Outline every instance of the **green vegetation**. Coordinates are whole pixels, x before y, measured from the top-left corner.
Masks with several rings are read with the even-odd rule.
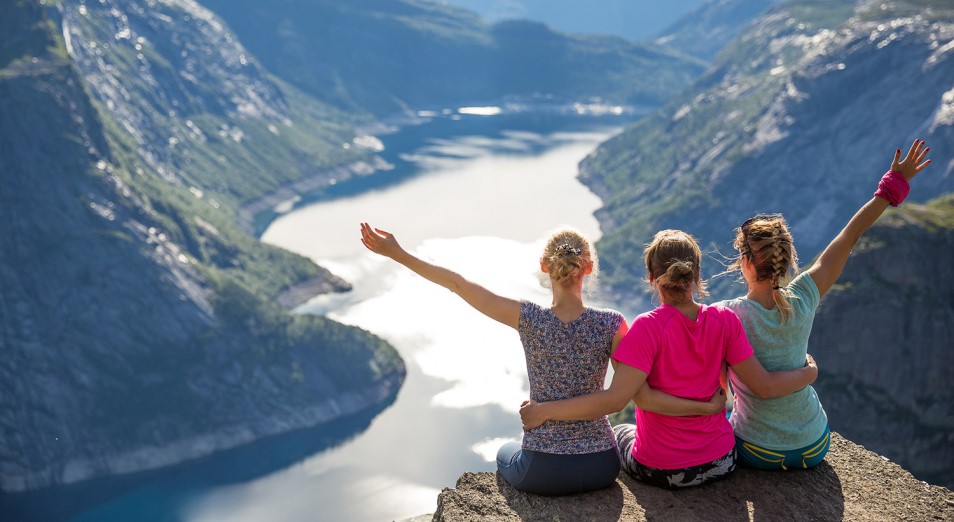
[[[933,233],[954,229],[954,194],[947,194],[921,205],[910,203],[906,203],[893,211],[889,212],[878,222],[882,225],[887,226],[898,226],[915,225]]]
[[[3,17],[0,17],[0,48],[0,79],[20,74],[35,74],[39,71],[45,70],[50,66],[62,65],[67,58],[61,34],[56,31],[54,22],[44,15],[42,9],[32,0],[17,0],[14,5],[5,7]],[[42,57],[43,64],[38,64]]]
[[[810,258],[832,237],[862,201],[834,198],[822,205],[805,188],[820,186],[834,194],[856,194],[862,177],[885,167],[870,153],[898,139],[893,127],[918,128],[936,109],[938,99],[950,85],[951,74],[934,67],[932,80],[920,79],[924,73],[911,64],[909,74],[920,78],[905,88],[875,72],[881,67],[898,67],[891,54],[878,51],[877,42],[869,41],[870,28],[856,28],[855,1],[785,1],[773,7],[723,50],[707,72],[693,86],[595,151],[583,163],[583,178],[604,200],[601,218],[604,234],[599,243],[603,267],[602,280],[616,296],[638,296],[644,287],[640,252],[656,230],[678,227],[696,235],[709,258],[703,264],[704,278],[721,272],[722,253],[728,252],[732,229],[754,212],[783,212],[796,227],[796,241],[803,258]],[[931,52],[929,40],[912,34],[905,43],[904,52],[920,56],[905,63],[914,64]],[[713,300],[728,297],[740,291],[729,276],[712,283]],[[948,131],[941,127],[923,136],[937,149],[950,140]],[[936,178],[925,181],[924,193],[944,192],[951,183]],[[890,21],[897,11],[878,11],[881,20]],[[920,2],[891,2],[917,9]],[[851,160],[834,150],[852,150]],[[895,71],[890,77],[895,80],[904,73]]]
[[[834,29],[846,22],[854,13],[858,2],[854,0],[788,0],[781,5],[780,9],[799,23],[807,25],[815,29]]]
[[[635,406],[633,402],[628,402],[624,409],[619,412],[614,413],[609,416],[610,423],[614,426],[620,424],[630,424],[634,423],[635,415]]]
[[[149,212],[158,234],[187,253],[190,263],[213,292],[211,301],[222,327],[203,333],[204,343],[241,343],[251,348],[244,363],[255,365],[276,363],[294,353],[308,356],[315,367],[342,389],[364,388],[368,383],[403,370],[402,363],[391,347],[363,331],[320,318],[293,316],[275,304],[274,298],[282,291],[311,278],[332,276],[308,259],[263,243],[237,228],[238,206],[309,174],[363,157],[360,153],[340,147],[350,140],[353,126],[359,119],[318,103],[275,78],[266,79],[278,87],[276,103],[287,108],[288,118],[271,122],[265,118],[240,118],[221,112],[214,97],[219,86],[200,83],[191,87],[174,117],[163,107],[149,104],[135,105],[140,112],[139,132],[163,132],[178,137],[174,145],[163,135],[153,135],[145,147],[161,146],[151,156],[165,159],[164,164],[177,166],[176,171],[162,173],[144,159],[143,150],[102,99],[93,99],[112,156],[110,170],[133,195],[124,204],[140,201]],[[136,78],[140,62],[130,44],[113,43],[110,56],[121,78]],[[148,44],[143,47],[154,76],[175,75],[176,65]],[[111,40],[111,31],[94,16],[87,16],[81,28],[91,41]],[[139,99],[149,99],[151,85],[130,80],[125,87]]]
[[[746,28],[751,21],[774,5],[775,0],[733,0],[717,2],[704,2],[664,30],[660,34],[666,46],[706,60],[712,60],[724,46]]]
[[[0,68],[0,139],[6,151],[0,158],[0,171],[12,173],[0,189],[4,249],[0,259],[4,335],[0,341],[5,358],[0,377],[14,391],[0,398],[0,408],[13,413],[0,423],[12,442],[3,446],[2,457],[25,470],[62,466],[66,459],[95,459],[237,428],[265,434],[274,424],[294,426],[308,408],[349,391],[392,390],[405,374],[403,362],[392,347],[367,331],[319,317],[291,315],[274,301],[283,290],[316,277],[341,288],[345,285],[306,258],[264,244],[238,228],[238,209],[250,200],[323,169],[360,158],[360,153],[343,148],[362,118],[322,105],[286,84],[252,69],[244,86],[261,89],[262,112],[238,112],[236,99],[220,91],[236,79],[219,70],[219,80],[197,76],[195,83],[182,80],[177,55],[151,39],[143,42],[139,59],[134,40],[115,36],[109,6],[88,4],[89,15],[72,21],[78,61],[68,60],[61,30],[38,2],[19,2],[0,19],[5,37]],[[68,447],[40,435],[51,430],[71,434]],[[102,53],[84,62],[82,53]],[[21,392],[41,386],[44,394]]]

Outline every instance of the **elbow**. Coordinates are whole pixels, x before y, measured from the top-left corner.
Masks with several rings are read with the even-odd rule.
[[[778,390],[774,389],[770,384],[766,383],[760,383],[755,386],[749,386],[749,390],[759,399],[770,399],[775,398],[781,395]]]
[[[772,386],[767,386],[762,388],[758,391],[753,391],[759,399],[773,399],[785,396],[791,393],[790,390],[779,388]]]
[[[648,386],[643,386],[636,395],[632,397],[632,401],[638,409],[647,410],[652,410],[651,403],[651,397],[649,391]],[[625,401],[622,405],[621,409],[625,407],[629,401]]]
[[[624,400],[622,401],[616,401],[614,404],[610,413],[615,413],[621,411],[625,408],[629,401],[628,400]]]
[[[459,296],[463,295],[464,288],[468,283],[468,281],[458,274],[454,273],[446,282],[445,287],[450,291],[455,294]]]
[[[632,401],[637,409],[648,410],[648,402],[637,395],[637,396],[633,397]],[[622,406],[625,407],[625,404]]]

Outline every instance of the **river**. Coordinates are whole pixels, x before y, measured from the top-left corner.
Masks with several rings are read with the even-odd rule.
[[[340,187],[337,193],[284,213],[267,227],[261,240],[305,255],[353,283],[353,292],[317,297],[296,312],[319,314],[369,330],[394,344],[407,364],[408,376],[394,403],[379,414],[351,419],[347,427],[319,428],[252,445],[228,455],[136,477],[134,486],[120,485],[122,478],[65,489],[84,509],[61,517],[75,522],[123,520],[213,522],[332,520],[336,521],[389,521],[434,512],[439,490],[452,486],[464,471],[493,471],[495,453],[501,442],[522,437],[517,407],[529,395],[525,364],[517,332],[475,312],[453,294],[364,249],[359,240],[358,224],[363,221],[392,232],[408,251],[453,269],[500,294],[549,304],[550,293],[543,285],[538,260],[547,233],[559,225],[573,226],[595,241],[601,233],[593,213],[602,202],[576,179],[578,161],[635,118],[630,114],[613,118],[468,110],[430,116],[429,121],[380,138],[385,148],[381,154],[395,167],[358,187]],[[57,502],[55,489],[38,496]]]

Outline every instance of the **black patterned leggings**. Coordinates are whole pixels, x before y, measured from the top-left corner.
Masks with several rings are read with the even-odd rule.
[[[635,439],[635,424],[621,424],[613,427],[621,457],[621,468],[638,480],[666,489],[673,489],[698,485],[702,483],[719,479],[727,476],[735,469],[737,455],[735,447],[727,454],[711,462],[687,468],[667,470],[648,467],[636,461],[632,454],[632,449]]]

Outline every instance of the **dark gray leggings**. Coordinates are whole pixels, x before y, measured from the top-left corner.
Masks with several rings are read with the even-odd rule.
[[[736,466],[737,452],[735,446],[727,454],[711,462],[687,468],[675,469],[661,469],[649,467],[635,460],[632,454],[633,445],[635,441],[635,424],[619,424],[613,428],[621,458],[623,469],[634,478],[661,488],[672,489],[694,486],[707,482],[724,478],[733,472]]]
[[[609,487],[614,483],[620,470],[620,461],[618,452],[615,448],[596,453],[580,454],[554,454],[523,449],[520,443],[513,441],[504,444],[497,452],[497,467],[502,476],[518,490],[530,493],[552,496],[575,494]]]

